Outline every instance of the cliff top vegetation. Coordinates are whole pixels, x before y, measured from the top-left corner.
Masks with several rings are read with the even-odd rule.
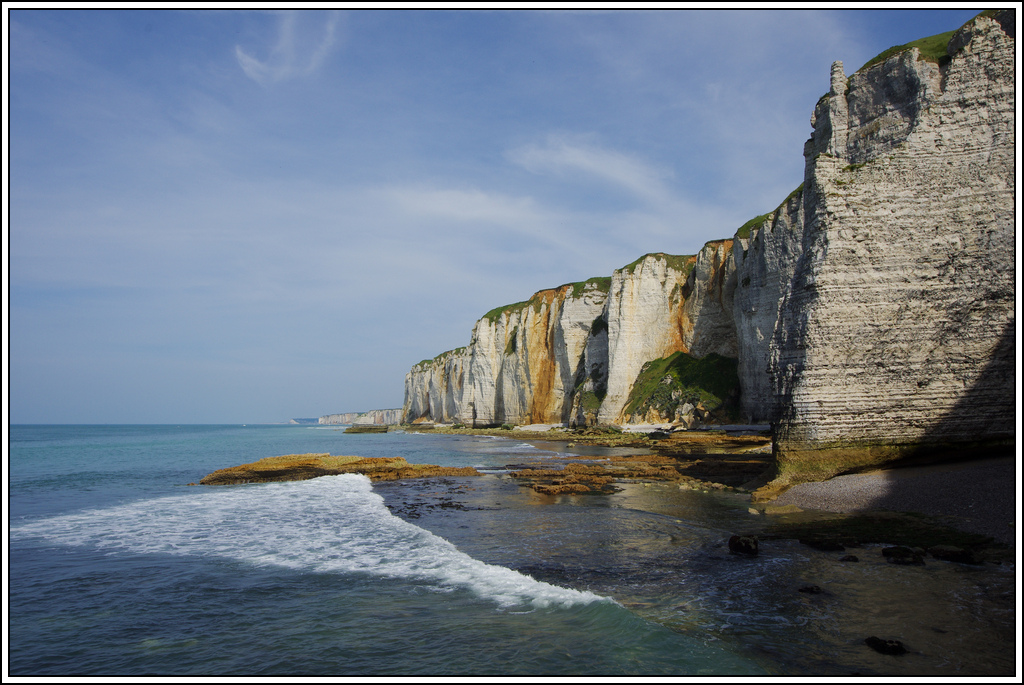
[[[688,275],[695,263],[696,255],[672,255],[659,252],[657,253],[649,253],[642,256],[618,270],[626,273],[631,274],[635,271],[636,267],[648,257],[654,257],[659,258],[665,261],[669,267]]]
[[[514,313],[522,310],[529,306],[539,309],[540,305],[556,292],[571,287],[572,291],[570,297],[577,298],[589,287],[600,292],[606,293],[610,290],[611,282],[611,277],[593,277],[583,281],[563,284],[555,288],[541,290],[536,292],[529,300],[501,306],[488,311],[482,318],[494,324],[504,313]]]
[[[468,347],[464,346],[443,352],[431,359],[424,359],[413,366],[413,369],[422,369],[442,360],[445,357],[451,355],[456,355],[466,351]]]
[[[916,47],[919,51],[919,59],[944,64],[950,59],[946,49],[955,31],[949,31],[913,41],[906,44],[891,47],[871,59],[854,73],[859,73],[887,60],[891,57]]]
[[[901,45],[891,47],[876,56],[864,64],[857,72],[863,71],[885,61],[890,57],[916,47],[919,51],[919,59],[933,62],[943,65],[949,61],[948,47],[951,39],[958,29],[923,38]],[[1003,10],[985,10],[970,20],[973,21],[978,17],[983,16],[1000,21],[999,15]],[[971,22],[966,22],[961,28]]]
[[[742,239],[749,239],[751,231],[777,212],[791,200],[795,196],[803,192],[803,182],[795,189],[790,193],[776,209],[771,212],[757,216],[745,223],[736,230],[735,235]]]

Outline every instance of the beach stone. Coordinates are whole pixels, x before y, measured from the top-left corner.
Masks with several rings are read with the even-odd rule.
[[[809,585],[798,588],[798,592],[809,594],[820,594],[824,592],[820,586],[814,585]]]
[[[972,550],[967,550],[951,545],[940,545],[929,548],[928,552],[936,559],[960,563],[973,564],[983,564],[983,560]]]
[[[729,540],[728,544],[730,551],[737,554],[741,554],[749,556],[756,556],[758,553],[758,540],[756,536],[747,536],[733,535]]]
[[[886,639],[879,638],[875,636],[871,636],[864,640],[865,644],[881,654],[892,655],[901,655],[906,653],[907,651],[903,643],[898,640]]]
[[[840,562],[859,562],[859,558],[855,555],[850,554],[844,556],[839,559]]]
[[[910,548],[902,546],[895,546],[882,549],[882,553],[889,563],[901,565],[924,565],[923,555]]]

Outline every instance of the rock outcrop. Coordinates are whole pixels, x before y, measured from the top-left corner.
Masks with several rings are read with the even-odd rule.
[[[336,456],[322,453],[289,455],[263,458],[255,462],[217,470],[201,479],[199,485],[225,485],[305,480],[322,476],[355,473],[365,475],[374,481],[385,481],[412,478],[467,476],[477,476],[481,474],[471,467],[445,467],[421,464],[410,464],[402,457],[386,458],[365,458],[354,456]]]

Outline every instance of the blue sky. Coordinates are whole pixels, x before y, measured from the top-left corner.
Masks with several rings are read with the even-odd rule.
[[[474,321],[493,307],[526,299],[536,290],[610,273],[648,251],[693,254],[708,240],[726,237],[749,218],[775,208],[803,179],[802,149],[814,104],[828,89],[831,62],[842,59],[848,74],[889,46],[956,28],[980,11],[642,11],[638,12],[368,11],[340,12],[16,10],[9,13],[9,404],[12,423],[251,423],[402,406],[404,375],[417,361],[468,343]]]

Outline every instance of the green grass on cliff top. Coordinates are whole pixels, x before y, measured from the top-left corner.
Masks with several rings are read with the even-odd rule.
[[[735,231],[735,235],[742,239],[749,239],[752,229],[760,225],[777,212],[791,200],[795,196],[803,192],[803,182],[795,190],[790,193],[782,203],[773,211],[753,218],[745,223]]]
[[[660,258],[666,261],[669,267],[688,275],[694,265],[695,255],[672,255],[660,253],[649,253],[642,256],[618,270],[631,274],[635,271],[636,267],[645,259],[652,256]]]
[[[919,51],[920,59],[937,63],[942,65],[949,61],[948,48],[951,37],[959,29],[916,40],[903,45],[894,46],[884,51],[864,64],[858,71],[862,71],[886,60],[890,57],[916,47]],[[1000,10],[985,10],[977,15],[960,27],[961,28],[980,16],[993,18]]]
[[[449,355],[455,355],[464,352],[468,347],[463,346],[440,354],[431,359],[424,359],[413,366],[414,369],[420,369],[425,368],[434,363],[438,362],[443,358]]]
[[[893,56],[916,47],[919,51],[920,59],[937,63],[943,64],[949,60],[947,47],[955,31],[950,31],[916,40],[906,44],[891,47],[873,58],[863,65],[857,72],[863,71],[883,62]]]
[[[589,287],[605,293],[609,292],[611,283],[611,277],[593,277],[583,281],[563,284],[551,290],[559,290],[571,286],[572,290],[571,297],[578,298]],[[494,323],[505,313],[515,313],[532,305],[538,308],[542,300],[537,295],[544,290],[536,292],[530,300],[515,303],[495,308],[487,312],[482,318]]]

